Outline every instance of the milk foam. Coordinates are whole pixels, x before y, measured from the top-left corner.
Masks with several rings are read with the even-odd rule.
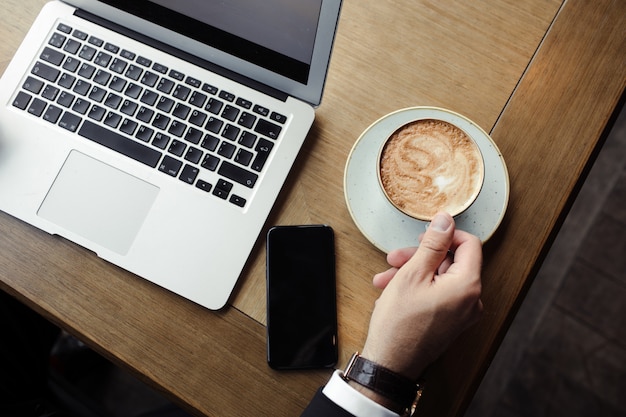
[[[380,178],[385,192],[393,204],[408,215],[424,220],[429,220],[440,210],[446,211],[453,215],[459,214],[473,202],[482,187],[484,172],[482,156],[478,147],[461,129],[449,123],[438,120],[427,119],[413,122],[404,126],[395,132],[386,143],[381,153],[380,164]]]

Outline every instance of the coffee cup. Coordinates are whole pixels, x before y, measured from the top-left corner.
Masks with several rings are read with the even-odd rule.
[[[424,221],[430,221],[438,211],[444,211],[454,216],[461,214],[473,203],[480,193],[484,181],[485,171],[481,150],[469,134],[450,122],[433,118],[427,118],[410,121],[397,128],[383,143],[379,151],[377,162],[378,182],[385,196],[394,207],[410,217]]]

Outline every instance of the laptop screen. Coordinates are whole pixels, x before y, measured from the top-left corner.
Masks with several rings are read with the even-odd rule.
[[[64,0],[93,14],[126,27],[256,81],[315,105],[320,104],[342,0],[133,0]]]
[[[310,0],[298,2],[287,0],[241,0],[215,1],[179,0],[175,2],[167,0],[136,1],[116,0],[103,0],[103,2],[116,7],[220,50],[301,83],[306,83],[308,80],[317,26],[320,14],[321,0]]]

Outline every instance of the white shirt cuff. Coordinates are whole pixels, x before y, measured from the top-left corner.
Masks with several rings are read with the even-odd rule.
[[[399,414],[393,412],[374,401],[370,399],[353,388],[342,378],[343,372],[337,369],[333,374],[329,381],[322,391],[324,395],[336,404],[355,416],[380,417],[399,417]]]

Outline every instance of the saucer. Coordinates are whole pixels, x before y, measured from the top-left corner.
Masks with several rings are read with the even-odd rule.
[[[428,223],[403,214],[388,201],[379,185],[377,173],[377,158],[383,142],[397,129],[408,122],[423,119],[433,119],[442,120],[457,126],[467,133],[478,145],[483,157],[485,169],[485,176],[483,186],[477,198],[467,210],[455,217],[456,227],[476,235],[484,242],[490,238],[499,226],[504,216],[509,201],[509,178],[505,162],[497,146],[486,132],[473,122],[460,114],[436,107],[414,107],[396,111],[385,116],[375,122],[364,131],[355,143],[348,157],[344,174],[344,192],[347,205],[354,222],[366,238],[379,249],[385,252],[398,248],[418,245],[418,236],[426,230]]]

